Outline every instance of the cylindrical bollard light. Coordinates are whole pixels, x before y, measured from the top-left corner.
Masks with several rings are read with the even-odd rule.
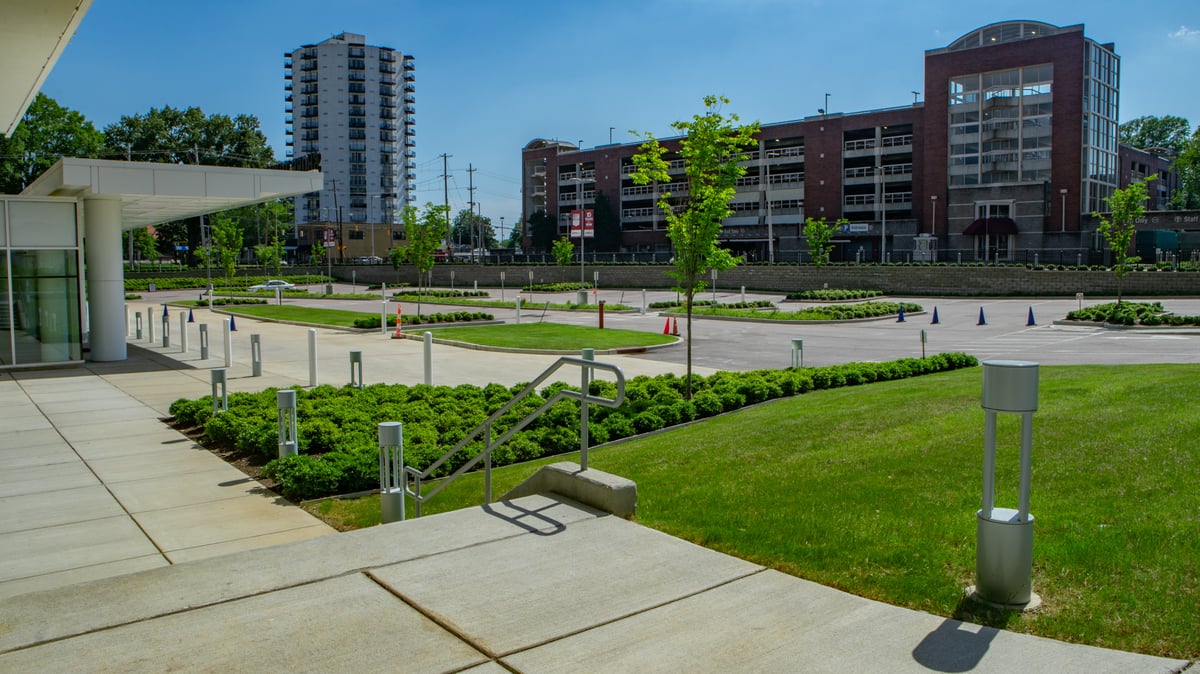
[[[181,311],[179,315],[180,331],[181,353],[187,353],[189,347],[188,343],[187,322],[187,311]]]
[[[228,410],[228,400],[227,379],[226,370],[222,368],[214,368],[210,373],[212,392],[212,411],[214,414]]]
[[[388,313],[387,308],[387,301],[386,298],[381,302],[381,312],[380,316],[381,320],[381,331],[384,336],[388,336],[388,327],[386,321]]]
[[[223,343],[225,368],[232,367],[232,352],[231,319],[223,319]]]
[[[261,336],[258,334],[251,334],[250,339],[252,377],[258,377],[262,376],[262,357]]]
[[[741,303],[745,304],[746,300],[745,287],[743,284],[740,289],[740,299]]]
[[[170,347],[170,320],[169,316],[164,307],[164,313],[161,318],[162,322],[162,347],[165,349]]]
[[[155,340],[154,335],[154,317],[151,309],[147,309],[146,312],[147,341],[152,344]]]
[[[803,339],[799,338],[794,338],[791,340],[792,352],[792,363],[791,367],[803,367]]]
[[[985,411],[985,424],[982,503],[977,515],[977,563],[974,596],[988,603],[1015,610],[1031,610],[1040,604],[1040,599],[1032,591],[1032,553],[1034,517],[1029,513],[1032,442],[1032,416],[1038,406],[1038,363],[1019,361],[984,361],[983,366],[982,406]],[[996,415],[1001,412],[1019,414],[1021,418],[1021,434],[1019,504],[1017,509],[995,507]]]
[[[356,388],[363,388],[363,375],[362,350],[352,350],[349,352],[350,372],[350,386]]]
[[[642,289],[641,293],[642,297],[642,303],[641,312],[643,315],[647,313],[648,308],[647,301],[647,293],[645,289]]]
[[[521,311],[522,299],[520,295],[518,295],[515,301],[516,319],[515,323],[519,325],[521,322]]]
[[[143,338],[143,327],[142,316],[140,312],[135,312],[135,339],[140,340]]]
[[[308,355],[309,377],[309,387],[317,387],[317,330],[311,327],[308,331]]]
[[[278,424],[278,458],[289,456],[296,455],[298,450],[297,411],[296,393],[294,389],[277,390]]]
[[[380,490],[381,520],[384,524],[405,520],[405,485],[402,424],[398,422],[383,422],[378,424],[379,459],[380,463]]]
[[[209,340],[208,325],[202,322],[199,326],[200,352],[200,360],[206,360],[209,356]]]
[[[426,331],[423,335],[424,351],[424,383],[428,386],[432,386],[432,353],[433,337],[431,332]]]

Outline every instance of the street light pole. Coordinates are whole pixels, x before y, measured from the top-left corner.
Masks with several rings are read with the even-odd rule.
[[[578,182],[577,192],[579,216],[581,279],[580,291],[586,290],[585,283],[585,243],[584,212],[584,203],[583,196],[584,184],[582,172],[582,162],[578,162],[576,178]]]
[[[881,229],[881,241],[880,264],[886,263],[886,183],[884,179],[882,161],[877,168],[880,183]]]
[[[1065,199],[1068,192],[1067,188],[1060,188],[1061,204],[1060,208],[1061,226],[1061,232],[1065,234]]]
[[[936,195],[931,195],[932,208],[931,223],[931,229],[930,234],[932,235],[936,233],[936,208],[938,196]]]

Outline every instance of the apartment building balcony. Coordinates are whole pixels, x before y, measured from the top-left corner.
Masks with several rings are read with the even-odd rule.
[[[307,61],[301,64],[300,70],[303,72],[313,72],[317,70],[317,65],[316,61]]]
[[[395,67],[389,63],[380,63],[379,68],[379,72],[383,73],[394,74],[397,72]]]
[[[284,111],[289,114],[293,112],[293,105],[290,101],[285,103],[285,107]]]
[[[411,126],[406,126],[404,130],[404,136],[415,136],[416,132],[415,128]]]
[[[412,158],[416,156],[416,151],[413,149],[406,149],[404,153],[404,156],[408,158]]]
[[[406,121],[408,120],[408,116],[415,115],[415,105],[404,105],[403,111],[406,116]]]
[[[407,104],[415,104],[416,99],[415,94],[410,93],[405,95],[403,100]]]
[[[306,144],[300,147],[302,154],[315,154],[320,152],[320,146],[316,144]]]
[[[318,109],[315,107],[310,107],[303,110],[300,115],[303,118],[317,118],[319,115]]]
[[[405,164],[405,168],[411,170],[415,170],[416,168],[416,162],[406,162]]]
[[[395,55],[394,51],[387,49],[380,49],[379,54],[379,60],[383,62],[395,62]]]
[[[293,91],[293,83],[290,76],[287,76],[285,79],[287,80],[284,87],[285,91],[289,93]]]
[[[303,59],[317,59],[317,50],[314,48],[307,48],[303,50],[301,57]]]
[[[410,69],[406,69],[403,74],[403,80],[407,82],[411,82],[415,81],[415,72]]]
[[[293,66],[293,61],[290,55],[285,54],[285,58],[284,65],[285,69],[291,69]]]
[[[347,75],[347,80],[351,82],[365,82],[365,73],[360,70],[350,70]]]
[[[391,97],[396,95],[396,88],[390,85],[381,84],[379,88],[379,94],[382,96],[387,96]]]
[[[415,147],[416,143],[415,138],[411,137],[406,137],[404,143],[405,147]]]
[[[415,70],[415,58],[412,56],[405,56],[402,65],[403,69],[408,70]]]
[[[308,73],[302,75],[300,79],[301,83],[305,83],[316,82],[318,79],[318,74],[314,73]]]

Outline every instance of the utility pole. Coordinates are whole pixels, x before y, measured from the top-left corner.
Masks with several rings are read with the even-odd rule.
[[[473,173],[477,170],[469,163],[468,173],[469,175],[469,206],[468,211],[472,220],[474,219],[475,208],[474,194],[475,188],[473,184]],[[476,228],[473,223],[468,223],[470,232],[471,254],[470,261],[475,262],[476,240]]]
[[[444,187],[444,207],[447,220],[446,245],[446,250],[449,255],[451,249],[452,233],[451,226],[452,228],[448,198],[448,180],[449,176],[448,167],[448,159],[450,155],[443,153],[441,156],[443,160],[443,173],[442,175]]]

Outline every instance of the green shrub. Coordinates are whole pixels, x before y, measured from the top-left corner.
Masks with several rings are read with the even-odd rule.
[[[844,289],[817,289],[797,292],[787,294],[787,299],[792,300],[835,301],[842,301],[875,297],[883,295],[882,291],[876,290]]]

